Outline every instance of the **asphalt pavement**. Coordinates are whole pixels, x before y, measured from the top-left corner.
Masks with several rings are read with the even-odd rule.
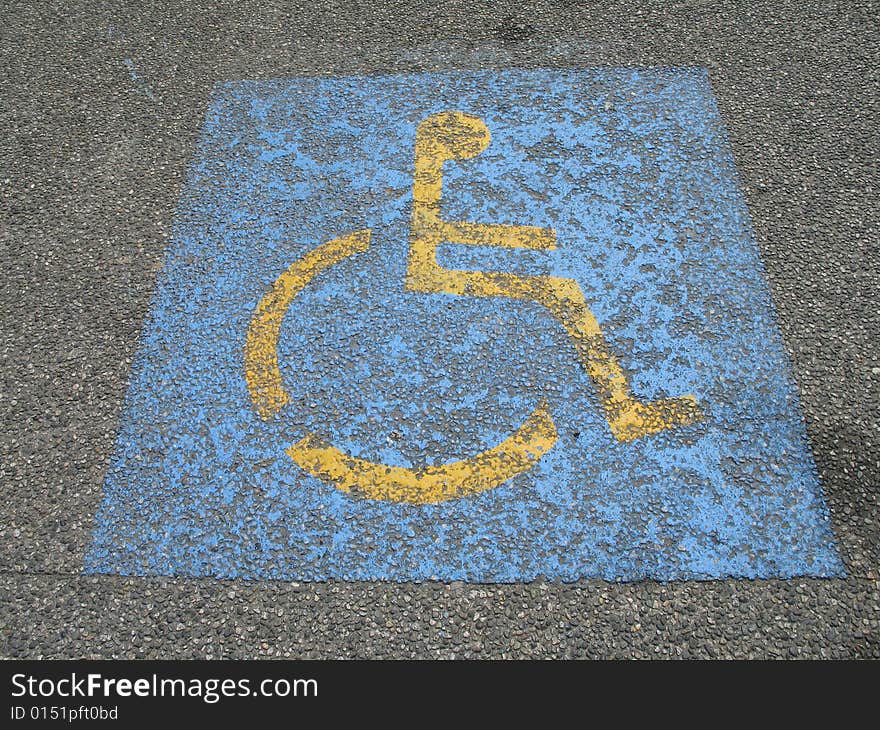
[[[643,3],[638,10],[625,4],[553,2],[351,3],[161,3],[147,10],[126,3],[10,3],[0,30],[4,72],[0,77],[0,354],[2,429],[0,436],[0,656],[25,658],[470,657],[753,657],[880,658],[880,461],[877,284],[880,279],[877,190],[878,128],[878,16],[874,3]],[[729,139],[794,378],[846,578],[748,580],[512,583],[227,580],[82,574],[135,358],[197,142],[216,82],[480,69],[566,69],[604,67],[696,67],[706,69]]]

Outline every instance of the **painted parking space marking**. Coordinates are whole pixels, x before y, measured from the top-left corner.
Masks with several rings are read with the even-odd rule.
[[[128,394],[117,446],[85,564],[86,572],[295,579],[449,579],[503,581],[597,577],[619,580],[843,575],[797,404],[795,391],[728,146],[705,73],[694,69],[606,70],[477,72],[225,83],[217,86],[190,174]]]
[[[412,224],[406,290],[434,294],[505,297],[540,302],[564,326],[576,344],[607,415],[611,432],[621,442],[700,418],[692,396],[648,404],[641,403],[631,396],[624,374],[608,347],[575,279],[444,269],[437,261],[436,247],[444,242],[548,250],[555,249],[555,233],[550,229],[500,224],[450,222],[442,220],[439,212],[443,161],[471,158],[488,145],[489,131],[479,119],[456,111],[431,115],[419,125],[416,136]],[[428,503],[458,498],[497,486],[534,464],[558,439],[555,426],[543,403],[523,426],[502,445],[471,460],[416,470],[346,458],[340,451],[310,433],[286,451],[306,472],[374,499]],[[256,410],[267,419],[289,404],[278,365],[277,350],[282,320],[293,297],[322,269],[369,248],[369,228],[319,246],[289,268],[257,306],[245,345],[245,374]]]

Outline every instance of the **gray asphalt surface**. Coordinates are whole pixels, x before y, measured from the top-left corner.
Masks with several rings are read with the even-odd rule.
[[[3,72],[0,76],[0,377],[0,485],[0,657],[654,657],[880,657],[880,461],[877,284],[879,276],[877,176],[880,141],[878,15],[876,3],[647,3],[638,11],[608,3],[333,3],[165,3],[148,11],[125,3],[8,3],[0,30]],[[808,431],[849,578],[842,580],[740,581],[689,583],[479,585],[330,583],[304,584],[79,576],[114,441],[126,385],[182,183],[215,80],[468,68],[685,65],[707,67],[728,131],[802,400]]]

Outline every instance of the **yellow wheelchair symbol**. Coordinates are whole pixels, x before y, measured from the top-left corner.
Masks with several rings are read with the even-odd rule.
[[[548,250],[556,248],[555,230],[540,227],[449,221],[440,216],[443,162],[476,157],[490,144],[490,131],[478,117],[458,112],[443,112],[427,117],[417,126],[411,233],[405,291],[530,300],[543,306],[562,326],[575,343],[579,360],[592,380],[612,435],[623,442],[676,426],[695,423],[702,415],[694,397],[689,395],[647,402],[639,401],[632,395],[626,375],[609,347],[577,282],[567,278],[446,269],[437,262],[436,247],[442,243]],[[369,499],[425,504],[472,495],[495,487],[533,466],[557,442],[557,431],[546,404],[542,402],[515,432],[495,447],[462,461],[413,469],[386,465],[349,456],[314,434],[308,434],[285,451],[308,474]],[[281,274],[256,308],[248,330],[245,347],[245,375],[253,405],[261,417],[268,419],[291,401],[282,383],[277,360],[277,347],[282,321],[292,300],[319,272],[369,248],[371,230],[365,229],[319,245]]]

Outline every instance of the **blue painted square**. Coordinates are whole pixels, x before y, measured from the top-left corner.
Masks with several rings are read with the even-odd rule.
[[[614,580],[843,575],[787,362],[728,143],[705,73],[694,69],[605,70],[493,71],[224,83],[217,85],[180,204],[173,236],[133,373],[117,445],[85,563],[86,572],[292,579],[451,579],[490,581],[600,577]],[[703,421],[620,444],[612,437],[590,382],[559,324],[531,302],[405,292],[416,127],[428,114],[458,109],[482,118],[492,133],[492,144],[480,156],[444,167],[443,212],[450,219],[551,226],[557,231],[557,251],[521,251],[444,244],[439,257],[450,267],[576,278],[640,399],[694,394],[707,415]],[[515,429],[544,398],[559,429],[559,442],[530,471],[477,496],[424,506],[365,500],[301,472],[283,450],[314,430],[350,455],[403,467],[442,463],[490,449]],[[263,421],[253,410],[242,370],[245,336],[254,308],[279,274],[320,243],[367,227],[374,231],[370,250],[334,266],[302,291],[284,318],[279,345],[280,370],[292,401],[279,418]]]

